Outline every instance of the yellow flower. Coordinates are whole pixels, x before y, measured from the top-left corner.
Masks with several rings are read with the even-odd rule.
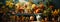
[[[30,9],[29,5],[27,8],[28,9]]]
[[[37,5],[34,4],[32,4],[32,8],[33,8]]]
[[[11,3],[8,1],[6,1],[6,5],[9,5]]]
[[[11,4],[8,6],[12,7],[13,5],[13,3],[9,3]]]
[[[46,13],[47,11],[45,9],[43,13]]]

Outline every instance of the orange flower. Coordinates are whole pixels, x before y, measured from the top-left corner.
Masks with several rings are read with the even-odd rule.
[[[39,9],[37,9],[33,12],[36,13],[37,13],[41,10]]]
[[[54,10],[53,15],[58,15],[58,12],[55,8],[55,12]]]

